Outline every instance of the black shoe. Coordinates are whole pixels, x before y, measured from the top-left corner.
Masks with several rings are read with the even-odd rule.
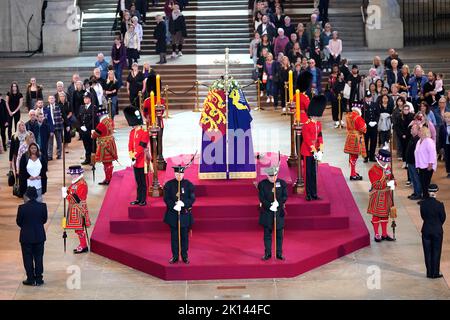
[[[415,195],[417,194],[413,193],[407,197],[409,198],[407,199],[412,199],[410,198],[417,196]]]
[[[48,161],[52,161],[54,159],[52,158],[48,158],[47,162]]]
[[[439,275],[433,275],[432,278],[434,279],[441,278],[444,276],[441,274],[437,274]]]
[[[312,199],[313,198],[309,195],[306,195],[305,198],[306,201],[311,201]]]
[[[57,156],[56,160],[57,158],[58,160],[61,159],[61,156]]]
[[[374,237],[374,241],[377,242],[381,242],[382,240],[382,238]]]
[[[413,195],[415,196],[412,196],[408,199],[413,200],[418,200],[422,199],[422,197],[418,195]]]
[[[89,161],[87,160],[84,161],[80,164],[82,165],[86,165],[90,164],[90,159]]]
[[[130,205],[137,205],[141,202],[137,200],[136,200],[132,202],[130,202]]]
[[[447,173],[447,178],[450,178],[450,172],[448,175]],[[6,150],[5,149],[5,151],[6,151]]]
[[[85,253],[89,251],[88,247],[87,247],[83,248],[83,249],[79,251],[78,249],[74,249],[73,252],[74,254],[78,254]]]
[[[363,162],[366,163],[370,162],[369,161],[368,157],[367,159],[366,157]]]
[[[169,260],[169,264],[173,264],[178,262],[178,258],[173,257]]]
[[[22,281],[22,284],[26,286],[34,286],[36,285],[35,281],[32,281],[27,279],[27,280]]]
[[[396,241],[396,239],[392,238],[388,235],[386,236],[382,236],[382,240],[385,241]]]
[[[182,260],[185,264],[189,264],[190,263],[187,257],[183,257]]]
[[[373,159],[369,159],[370,162],[377,162],[376,159],[372,158]]]
[[[271,255],[266,255],[268,254],[264,255],[261,259],[264,261],[266,261],[270,259],[271,257]]]
[[[36,280],[36,284],[34,285],[39,286],[40,286],[44,284],[44,281],[42,280]]]
[[[315,200],[321,200],[323,199],[317,196],[312,196],[312,199]]]
[[[147,204],[146,201],[142,201],[144,202],[139,202],[138,205],[141,206],[145,206]]]
[[[103,182],[99,182],[98,185],[109,185],[110,182],[108,181],[101,181]]]
[[[353,181],[357,181],[362,180],[362,177],[358,176],[350,176],[350,180]]]
[[[278,255],[275,257],[279,260],[283,260],[284,262],[285,258],[283,255]]]

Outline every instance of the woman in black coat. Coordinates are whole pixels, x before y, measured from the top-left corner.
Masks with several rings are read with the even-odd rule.
[[[167,63],[166,56],[167,49],[166,46],[166,25],[161,15],[157,15],[156,18],[157,25],[154,31],[154,39],[156,39],[156,54],[159,54],[160,58],[159,62],[156,63],[159,64],[163,64]]]
[[[9,114],[7,109],[5,100],[4,100],[2,95],[0,92],[0,134],[2,142],[2,146],[4,151],[7,151],[7,145],[6,130],[9,124]]]

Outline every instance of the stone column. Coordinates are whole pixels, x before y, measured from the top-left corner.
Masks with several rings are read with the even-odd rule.
[[[400,7],[397,0],[370,0],[367,10],[366,29],[366,36],[368,48],[372,49],[403,48],[404,44],[403,37],[403,23],[400,17]]]
[[[80,46],[80,20],[79,9],[74,6],[74,1],[66,0],[49,0],[48,3],[45,15],[45,23],[43,29],[43,51],[44,55],[49,56],[74,55],[78,55]]]

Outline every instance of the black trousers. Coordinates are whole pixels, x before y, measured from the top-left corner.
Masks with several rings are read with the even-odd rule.
[[[7,127],[1,124],[0,125],[0,134],[2,141],[3,148],[6,152],[7,147],[7,143],[6,136]]]
[[[183,259],[189,258],[188,257],[188,246],[189,242],[188,237],[188,228],[186,227],[182,227],[180,228],[181,234],[181,255]],[[171,244],[172,256],[175,258],[179,258],[178,234],[178,227],[171,227]]]
[[[445,154],[444,153],[446,169],[447,174],[450,174],[450,144],[445,144],[444,148]]]
[[[140,202],[142,202],[146,201],[147,190],[146,177],[144,172],[144,168],[135,168],[134,166],[134,173],[135,179],[137,186],[137,191],[136,200]]]
[[[431,179],[434,171],[432,170],[423,169],[419,168],[419,176],[422,187],[423,198],[427,198],[429,197],[428,188],[431,182]]]
[[[278,105],[278,103],[281,99],[281,108],[285,108],[286,106],[286,97],[284,85],[284,84],[283,80],[282,82],[273,82],[273,91],[274,101],[274,105],[275,109]]]
[[[425,263],[427,271],[427,276],[435,276],[439,275],[440,271],[440,262],[442,246],[443,238],[443,234],[422,234],[422,242],[424,253]]]
[[[305,158],[305,174],[306,178],[305,183],[305,191],[307,196],[313,197],[317,197],[317,178],[316,165],[316,161],[313,156],[308,156],[306,157]]]
[[[265,254],[271,257],[272,253],[272,236],[273,228],[265,227],[264,228],[264,238]],[[276,237],[277,243],[276,254],[278,255],[282,255],[282,251],[283,233],[283,229],[281,228],[276,230],[277,234]]]
[[[27,280],[32,281],[41,281],[43,278],[43,264],[44,246],[44,242],[40,243],[32,244],[25,243],[21,243],[22,254],[24,267],[27,275]]]
[[[367,152],[368,158],[372,160],[376,159],[375,158],[375,154],[377,145],[377,137],[378,133],[377,126],[373,127],[367,126],[367,131],[365,134],[365,145]]]
[[[329,0],[321,0],[319,1],[319,5],[318,7],[320,16],[323,22],[323,27],[324,27],[326,22],[328,22],[328,16]]]
[[[337,97],[333,93],[331,96],[332,113],[332,117],[333,121],[339,121],[344,119],[343,116],[343,114],[346,108],[346,106],[342,98],[341,101],[341,111],[339,115],[339,101]]]
[[[85,157],[86,161],[91,161],[91,153],[95,152],[93,148],[93,140],[90,135],[90,131],[89,129],[85,132],[81,131],[81,136],[83,143],[83,144],[85,151]]]
[[[379,143],[381,147],[387,142],[389,143],[390,141],[390,131],[379,131],[380,140]]]

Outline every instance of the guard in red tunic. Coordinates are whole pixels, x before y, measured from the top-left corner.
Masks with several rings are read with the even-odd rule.
[[[362,176],[359,175],[356,171],[356,163],[360,154],[364,158],[367,156],[366,151],[364,139],[364,135],[367,131],[367,127],[365,122],[361,115],[361,109],[362,105],[358,104],[353,104],[352,112],[346,114],[346,120],[347,136],[344,149],[345,153],[349,154],[349,162],[351,170],[350,180],[362,180]]]
[[[108,116],[108,112],[107,108],[103,108],[101,107],[96,114],[100,117],[100,121],[96,128],[91,132],[92,138],[97,140],[97,146],[95,158],[95,162],[102,162],[104,167],[105,177],[104,181],[100,182],[99,181],[99,185],[109,185],[111,180],[114,167],[112,162],[118,159],[117,153],[117,149],[115,141],[113,134],[114,127],[113,120]]]
[[[156,106],[157,99],[156,94],[156,74],[153,72],[151,72],[148,77],[146,81],[146,91],[148,97],[144,100],[143,105],[143,115],[145,119],[149,122],[151,109],[151,99],[150,94],[152,90],[154,93],[154,101],[156,108],[156,124],[160,129],[157,135],[157,152],[158,170],[166,170],[166,163],[163,156],[163,141],[164,123],[165,105],[165,101],[162,97],[160,107]],[[160,80],[160,88],[162,88],[161,78]]]
[[[131,106],[124,109],[124,113],[129,126],[133,127],[129,135],[129,142],[128,146],[129,152],[129,156],[133,163],[133,167],[137,188],[136,200],[130,203],[133,205],[146,206],[147,189],[146,172],[147,165],[149,138],[149,133],[143,127],[143,120],[140,111]]]
[[[381,240],[396,241],[387,234],[387,227],[389,220],[390,211],[393,205],[392,190],[395,190],[395,181],[389,165],[391,161],[391,155],[388,150],[380,149],[376,157],[377,163],[370,169],[368,174],[371,183],[371,187],[368,206],[367,213],[372,215],[372,222],[375,236],[374,239],[377,243],[383,241]],[[379,234],[379,226],[381,223],[382,235]]]
[[[74,166],[70,166],[67,172],[72,178],[72,184],[67,188],[62,186],[62,197],[68,201],[68,208],[67,217],[63,224],[63,229],[73,229],[79,238],[79,246],[72,251],[76,254],[84,253],[89,251],[87,241],[87,235],[85,231],[91,224],[86,201],[88,192],[88,187],[83,175],[84,169],[79,165]]]
[[[319,120],[321,118],[326,106],[327,98],[323,95],[313,97],[309,106],[308,113],[309,118],[304,124],[302,130],[302,135],[301,154],[305,160],[305,199],[308,201],[320,199],[317,194],[317,161],[321,161],[323,154],[323,147],[322,126]]]
[[[300,119],[301,123],[305,123],[308,119],[307,111],[310,104],[310,98],[306,95],[306,91],[310,89],[311,84],[312,80],[312,74],[308,71],[303,71],[298,78],[296,88],[300,90]],[[296,95],[294,90],[293,100],[293,104],[292,105],[295,112],[296,99]]]

